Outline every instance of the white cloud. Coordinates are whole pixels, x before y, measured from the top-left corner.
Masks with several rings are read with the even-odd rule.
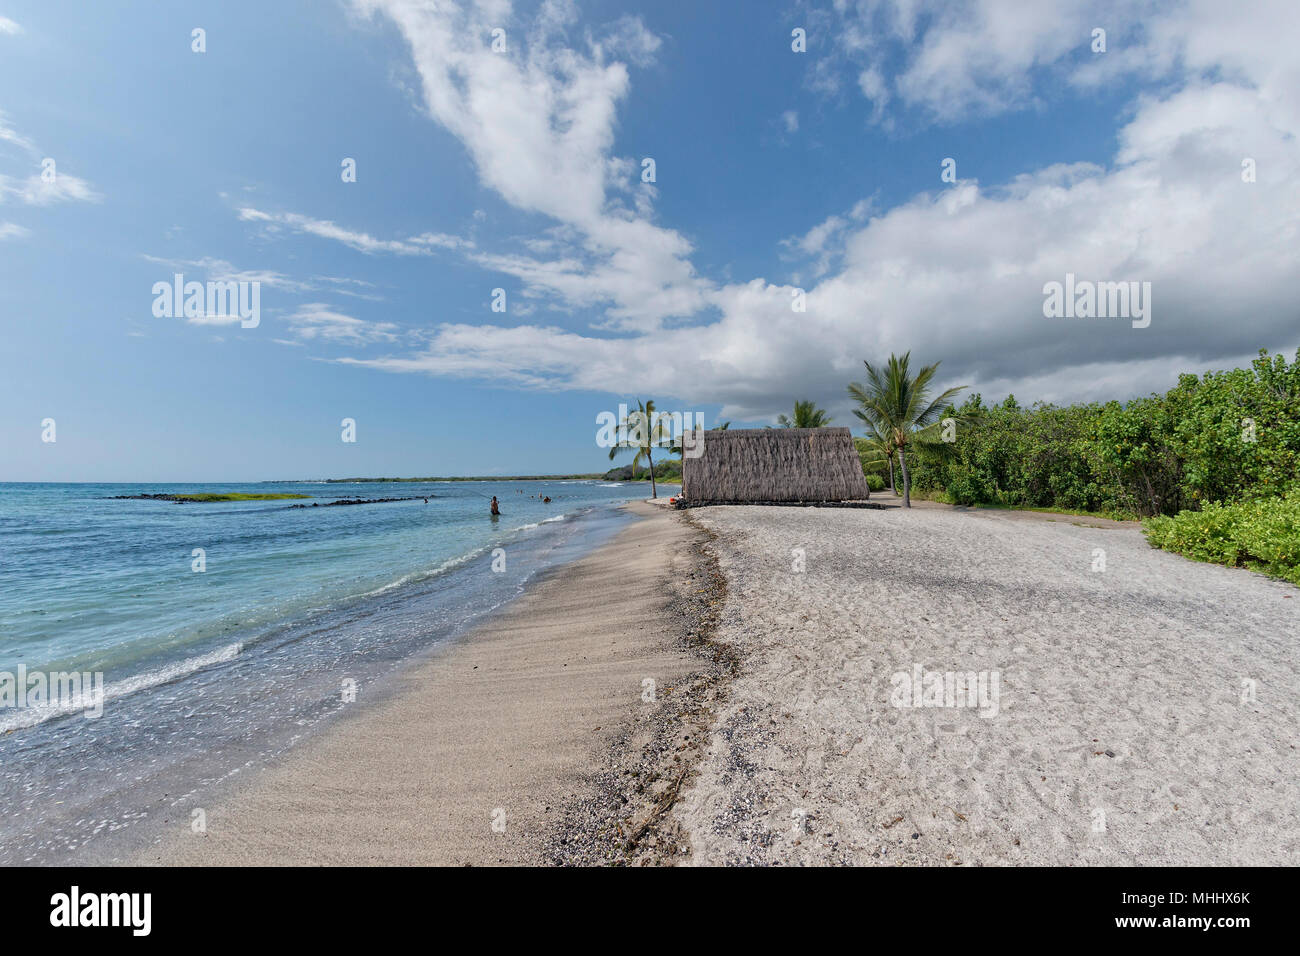
[[[7,143],[29,154],[36,154],[35,144],[29,139],[21,135],[8,124],[4,113],[0,110],[0,143]]]
[[[453,249],[464,249],[473,248],[474,242],[453,235],[438,233],[425,232],[415,236],[410,237],[409,242],[414,245],[432,248]]]
[[[861,377],[861,360],[909,350],[922,362],[942,360],[946,383],[971,385],[991,396],[1012,389],[1026,399],[1107,397],[1170,387],[1175,372],[1237,364],[1261,346],[1295,348],[1300,261],[1293,254],[1300,236],[1300,75],[1286,3],[1264,4],[1261,15],[1241,16],[1199,0],[1152,13],[1141,32],[1131,30],[1134,6],[1043,12],[1048,5],[971,0],[949,15],[929,1],[840,3],[865,17],[848,21],[847,47],[872,50],[872,29],[887,29],[914,48],[890,87],[881,76],[858,82],[878,110],[897,100],[943,118],[1015,108],[1042,96],[1035,75],[1050,66],[1082,86],[1100,81],[1091,61],[1077,65],[1100,9],[1108,28],[1108,56],[1141,45],[1146,54],[1114,59],[1115,71],[1161,78],[1155,92],[1135,98],[1110,165],[1066,164],[1028,171],[1000,187],[965,181],[880,212],[864,204],[814,225],[782,247],[812,264],[807,313],[791,312],[791,288],[759,279],[720,287],[694,275],[690,242],[609,200],[614,108],[626,90],[626,73],[570,52],[544,47],[512,59],[482,60],[473,14],[433,13],[403,1],[364,4],[391,13],[412,46],[432,115],[465,141],[484,181],[520,208],[547,214],[575,231],[577,239],[558,236],[546,257],[475,253],[476,262],[518,276],[528,287],[572,307],[604,307],[613,328],[634,333],[614,338],[540,325],[504,326],[441,325],[425,348],[411,354],[342,361],[395,371],[486,378],[529,388],[640,392],[723,406],[724,417],[762,419],[806,396],[843,410],[845,381]],[[1041,287],[1069,273],[1090,279],[1150,281],[1153,291],[1152,326],[1134,330],[1127,321],[1046,319]],[[1257,163],[1258,182],[1243,183],[1240,163],[1247,155]],[[664,316],[687,316],[690,326],[666,327]]]
[[[339,242],[365,254],[389,253],[400,255],[431,255],[434,248],[455,249],[473,248],[473,242],[454,236],[436,233],[426,233],[403,240],[386,240],[376,238],[366,233],[348,229],[328,220],[322,220],[295,213],[269,213],[250,207],[243,207],[238,210],[238,217],[242,221],[259,223],[272,232],[281,228]]]
[[[1300,101],[1295,79],[1296,8],[1292,0],[1261,0],[1246,11],[1218,0],[1100,0],[1087,4],[1052,4],[1029,0],[837,0],[823,23],[837,43],[825,69],[849,66],[858,70],[859,88],[873,106],[873,119],[881,122],[886,107],[896,102],[914,108],[941,122],[957,122],[1040,104],[1039,80],[1052,77],[1088,91],[1130,77],[1264,81],[1271,94],[1295,108]],[[878,64],[900,49],[901,67],[887,78]],[[1093,52],[1093,30],[1105,30],[1106,52]]]
[[[653,192],[632,187],[641,163],[611,156],[618,105],[630,87],[627,65],[614,59],[619,55],[634,63],[646,63],[660,42],[635,18],[625,18],[602,30],[589,32],[586,53],[566,45],[565,34],[576,14],[572,3],[546,2],[531,25],[510,26],[508,53],[492,52],[489,31],[514,20],[509,2],[433,5],[410,0],[354,0],[354,5],[366,15],[383,14],[397,25],[408,44],[422,83],[423,98],[430,115],[464,143],[483,183],[517,208],[545,215],[573,228],[576,239],[553,260],[487,253],[482,263],[522,279],[535,296],[573,297],[568,304],[604,305],[611,327],[653,332],[666,318],[691,316],[706,306],[711,284],[698,277],[688,259],[693,247],[682,235],[651,223]]]
[[[18,181],[0,174],[0,200],[11,196],[26,204],[42,206],[64,201],[99,201],[100,197],[84,179],[62,172],[57,172],[53,181],[47,181],[38,173]]]
[[[12,197],[28,205],[43,205],[64,201],[97,201],[101,198],[85,180],[66,172],[56,164],[50,170],[54,177],[46,182],[44,164],[46,159],[32,140],[16,131],[8,122],[4,113],[0,110],[0,145],[7,145],[24,154],[24,166],[33,161],[40,161],[42,172],[16,176],[0,173],[0,203]]]
[[[873,66],[865,69],[858,75],[858,85],[863,95],[872,105],[872,122],[881,122],[890,103],[890,95],[887,83],[881,70]]]
[[[19,238],[25,237],[29,234],[28,230],[21,226],[13,223],[5,222],[0,222],[0,241],[8,239]]]
[[[201,313],[197,315],[187,316],[185,321],[189,324],[200,326],[217,327],[240,324],[242,320],[238,314]],[[215,341],[224,341],[220,337]]]
[[[615,22],[595,31],[587,31],[588,44],[595,60],[624,59],[638,66],[647,66],[654,62],[654,58],[662,43],[661,39],[646,29],[639,17],[626,15]]]
[[[840,58],[857,71],[858,88],[873,105],[874,120],[881,121],[886,107],[896,99],[944,122],[968,120],[974,115],[990,115],[1030,105],[1036,101],[1036,79],[1044,72],[1058,69],[1068,74],[1078,62],[1092,63],[1092,28],[1102,27],[1107,33],[1109,64],[1128,57],[1131,45],[1163,4],[1158,0],[1102,0],[1088,4],[1056,4],[1027,0],[840,0],[822,27],[835,39],[835,50],[824,69],[834,71]],[[900,55],[901,65],[888,80],[878,65]],[[838,90],[839,84],[821,76],[817,85],[829,91]]]
[[[343,277],[318,275],[313,277],[313,279],[339,286],[350,286],[366,288],[375,288],[375,284],[368,281],[349,277]]]
[[[799,130],[799,121],[798,112],[789,110],[782,113],[781,118],[787,133],[793,134]]]
[[[12,20],[0,15],[0,34],[7,35],[18,35],[23,32],[22,28],[19,24]]]
[[[327,284],[335,293],[369,301],[383,301],[384,297],[377,292],[373,291],[376,287],[373,283],[348,277],[314,276],[313,281]]]
[[[801,236],[790,237],[781,241],[787,258],[802,258],[812,261],[812,278],[819,278],[829,272],[833,264],[843,253],[844,239],[849,229],[865,220],[872,209],[872,200],[860,200],[846,215],[832,215]],[[794,280],[803,281],[797,273]]]
[[[293,293],[303,293],[316,289],[312,283],[298,280],[276,271],[263,269],[238,269],[226,260],[213,257],[205,257],[197,259],[180,259],[160,257],[146,254],[141,256],[147,261],[166,267],[172,273],[190,270],[196,271],[211,281],[221,282],[240,281],[257,282],[266,287],[280,289]]]
[[[285,319],[294,335],[303,340],[319,340],[333,343],[364,344],[375,342],[391,342],[396,340],[398,327],[392,323],[366,321],[335,311],[325,303],[306,303]]]

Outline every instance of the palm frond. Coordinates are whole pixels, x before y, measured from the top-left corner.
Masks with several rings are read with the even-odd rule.
[[[901,355],[891,354],[883,367],[864,360],[866,382],[848,384],[848,392],[858,406],[853,412],[866,426],[868,443],[882,452],[883,459],[892,462],[892,455],[897,454],[904,473],[904,502],[910,505],[910,479],[907,474],[906,451],[910,445],[922,446],[938,455],[951,454],[952,446],[942,440],[937,428],[941,416],[951,408],[953,398],[965,387],[949,388],[936,398],[930,399],[931,385],[940,363],[924,366],[913,377],[910,367],[910,351]]]

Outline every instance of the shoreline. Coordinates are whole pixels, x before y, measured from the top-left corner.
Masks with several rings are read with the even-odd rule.
[[[678,644],[695,656],[700,667],[666,688],[662,705],[624,731],[603,750],[589,797],[573,803],[562,820],[553,825],[545,847],[546,863],[558,865],[672,865],[688,863],[693,843],[675,811],[685,790],[692,785],[703,762],[719,707],[725,702],[731,680],[739,674],[739,659],[731,647],[716,640],[727,598],[727,583],[713,546],[716,535],[686,515],[661,505],[661,511],[690,530],[690,545],[679,557],[667,582],[670,597],[662,618]]]
[[[77,715],[33,720],[0,735],[0,794],[8,809],[0,829],[0,863],[119,865],[155,844],[193,810],[217,805],[233,788],[275,766],[306,741],[383,700],[403,686],[403,676],[441,654],[531,590],[547,574],[594,552],[635,522],[622,498],[605,506],[599,500],[560,512],[515,505],[515,524],[533,517],[536,523],[510,529],[497,540],[414,576],[381,577],[382,585],[301,613],[245,623],[244,631],[224,634],[213,652],[179,645],[160,665],[147,662],[125,675],[116,666],[105,685],[106,705],[97,720],[87,722]],[[0,717],[33,716],[27,708],[0,710]],[[46,772],[33,778],[29,770],[37,760]]]
[[[637,502],[622,506],[639,518],[595,551],[539,576],[524,593],[454,643],[395,678],[386,698],[348,714],[201,808],[176,807],[162,838],[128,862],[150,865],[248,865],[475,864],[661,861],[650,844],[658,841],[659,780],[688,759],[675,748],[681,734],[703,741],[708,696],[717,685],[698,633],[691,634],[699,609],[674,581],[694,581],[702,572],[701,532],[664,508]],[[642,783],[626,804],[614,794],[631,778]],[[194,808],[203,810],[206,832],[194,833],[189,821]],[[654,681],[655,699],[647,702],[648,680]],[[643,806],[649,826],[634,818]]]
[[[929,507],[869,511],[740,507],[680,511],[641,500],[620,505],[625,524],[596,546],[536,574],[523,592],[444,645],[410,659],[297,744],[213,787],[153,803],[148,828],[112,861],[143,865],[1135,865],[1275,864],[1300,843],[1300,784],[1291,772],[1300,717],[1292,703],[1300,681],[1285,622],[1293,618],[1294,589],[1251,573],[1200,564],[1150,548],[1135,527],[1036,514]],[[979,674],[980,701],[922,701],[921,676]],[[899,702],[899,676],[918,685]]]

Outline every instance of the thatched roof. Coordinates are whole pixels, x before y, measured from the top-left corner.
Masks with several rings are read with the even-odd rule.
[[[830,427],[809,429],[787,428],[706,431],[701,456],[692,458],[689,453],[683,458],[683,494],[690,503],[803,502],[861,500],[869,498],[869,490],[849,428]]]

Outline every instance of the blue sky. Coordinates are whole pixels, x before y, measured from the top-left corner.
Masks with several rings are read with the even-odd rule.
[[[734,423],[767,424],[799,398],[815,398],[851,425],[843,385],[892,350],[942,363],[943,382],[1033,401],[1123,398],[1173,385],[1177,372],[1240,364],[1260,347],[1295,350],[1300,107],[1296,15],[1281,1],[1234,13],[1208,2],[1068,4],[860,0],[829,3],[301,2],[94,4],[0,0],[0,474],[0,480],[247,480],[325,476],[548,473],[605,469],[594,416],[639,396]],[[1071,272],[1101,281],[1152,281],[1153,324],[1044,318],[1041,287]],[[194,280],[259,281],[260,325],[153,316],[153,286],[179,272]],[[357,442],[340,441],[341,419],[356,419]],[[807,31],[807,53],[792,51],[791,29]],[[940,180],[943,158],[956,159],[956,183]],[[655,159],[656,183],[641,182],[642,158]],[[57,442],[41,442],[43,419],[56,420]],[[356,159],[357,182],[340,179],[345,157]],[[492,289],[506,290],[506,312],[491,311]],[[1092,51],[1095,27],[1107,29],[1107,51]],[[192,29],[205,29],[206,52],[192,52]],[[806,312],[791,310],[793,288],[806,290]],[[1256,181],[1242,182],[1241,162],[1255,160]],[[505,52],[490,49],[495,27],[505,30]],[[40,179],[45,158],[56,161],[53,183]]]

